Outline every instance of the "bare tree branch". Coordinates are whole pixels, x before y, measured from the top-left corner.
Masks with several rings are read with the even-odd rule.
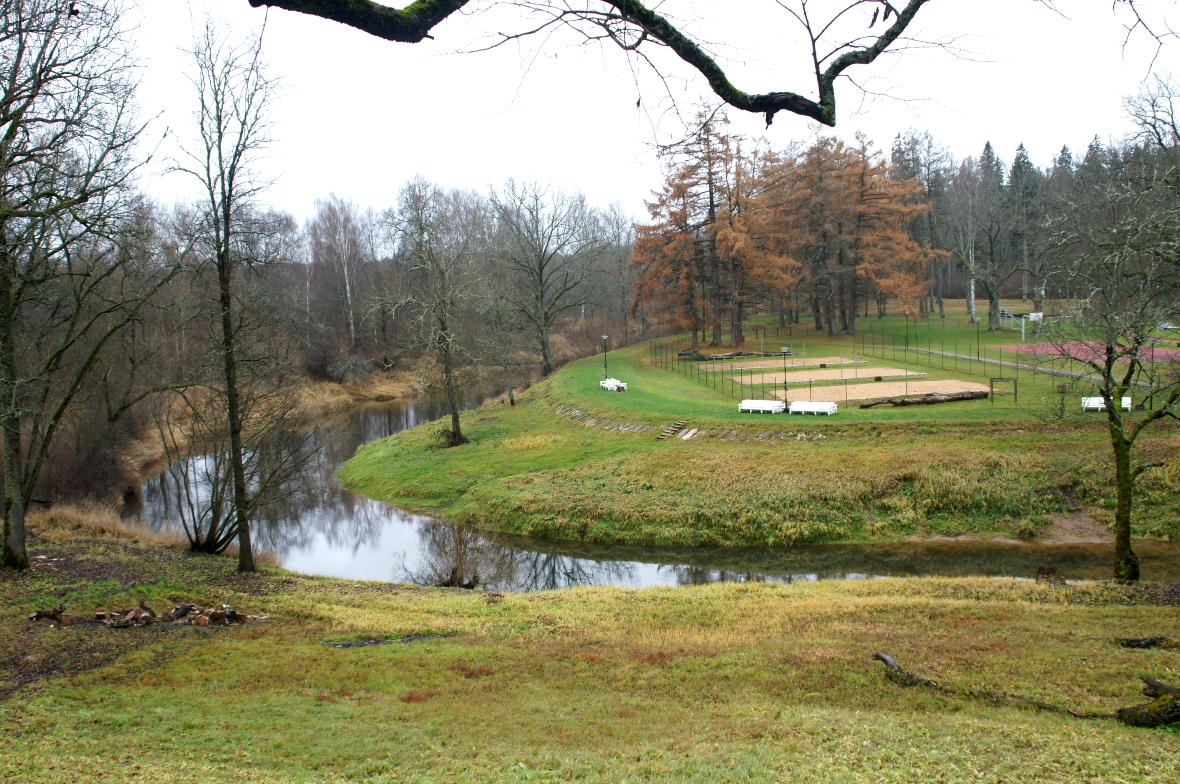
[[[835,81],[852,66],[871,64],[901,37],[927,0],[911,0],[900,10],[882,0],[853,0],[816,32],[804,8],[802,13],[791,12],[810,35],[817,91],[815,100],[791,91],[747,93],[733,84],[725,71],[705,49],[664,16],[637,0],[596,0],[606,7],[572,6],[559,0],[516,3],[524,8],[552,15],[552,19],[523,33],[502,34],[499,44],[544,30],[556,23],[586,22],[599,28],[603,35],[625,51],[636,52],[647,42],[662,44],[704,76],[715,94],[734,108],[765,115],[768,126],[777,112],[786,111],[833,127],[836,122]],[[418,0],[400,10],[366,0],[250,0],[251,6],[273,6],[337,21],[386,40],[415,43],[430,37],[429,30],[468,4],[466,0]],[[885,8],[883,20],[894,19],[882,33],[839,44],[824,58],[817,56],[818,41],[836,21],[854,9],[870,7]]]

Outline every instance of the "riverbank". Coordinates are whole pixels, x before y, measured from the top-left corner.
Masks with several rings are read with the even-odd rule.
[[[980,400],[943,405],[861,410],[843,406],[835,418],[739,414],[727,390],[686,373],[669,372],[656,365],[646,345],[611,353],[612,371],[631,384],[625,395],[600,391],[601,359],[576,361],[520,395],[518,406],[486,405],[462,416],[469,445],[443,449],[430,424],[363,447],[338,473],[349,490],[408,507],[429,509],[453,521],[485,530],[562,540],[664,546],[761,546],[964,536],[1101,541],[1113,514],[1110,449],[1101,419],[1053,418],[1045,408]],[[1166,465],[1141,477],[1134,523],[1136,536],[1174,539],[1180,532],[1175,510],[1180,499],[1180,437],[1169,423],[1141,440],[1143,451]],[[661,427],[685,420],[682,438],[656,439]],[[1026,383],[1026,400],[1057,380]],[[812,343],[813,355],[840,349]],[[938,374],[970,382],[975,377],[947,372]]]
[[[414,399],[421,395],[420,381],[412,374],[374,372],[366,381],[333,382],[302,379],[297,389],[295,416],[302,421],[317,422],[330,419],[365,403],[386,402],[402,399]],[[127,503],[130,498],[137,497],[139,487],[145,479],[158,473],[166,467],[168,456],[158,431],[150,430],[122,450],[124,473],[128,479],[128,487],[114,503]]]
[[[1166,730],[1143,730],[895,685],[869,657],[876,649],[891,654],[905,667],[954,684],[1006,692],[1096,713],[1143,702],[1136,675],[1180,681],[1176,652],[1122,649],[1112,638],[1178,634],[1180,611],[1174,586],[1091,583],[1051,586],[1010,579],[936,578],[781,584],[728,584],[639,591],[597,588],[533,594],[504,594],[313,578],[267,568],[255,575],[237,575],[227,560],[67,525],[44,514],[31,520],[32,571],[0,574],[0,715],[5,728],[0,780],[51,782],[109,779],[161,782],[418,781],[857,781],[1172,780],[1180,763],[1180,735]],[[82,622],[97,609],[135,607],[141,599],[158,612],[184,601],[220,605],[268,618],[224,628],[154,624],[136,630],[27,621],[27,613],[58,603]],[[339,649],[326,643],[393,641]]]

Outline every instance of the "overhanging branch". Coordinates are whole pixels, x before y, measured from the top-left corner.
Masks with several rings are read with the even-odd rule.
[[[615,9],[622,19],[641,28],[640,41],[622,47],[633,51],[644,38],[651,38],[667,46],[682,60],[703,75],[716,95],[726,103],[740,110],[764,114],[769,126],[777,112],[783,111],[810,118],[830,127],[836,124],[835,80],[852,66],[870,64],[901,36],[927,0],[909,0],[903,9],[894,12],[894,21],[871,45],[843,52],[825,68],[816,67],[818,101],[793,92],[748,93],[736,87],[715,60],[663,16],[636,0],[602,0],[605,4]],[[400,10],[368,0],[249,0],[252,6],[271,6],[333,20],[389,41],[416,43],[428,37],[432,28],[467,5],[470,0],[417,0]]]
[[[386,40],[398,42],[417,43],[429,37],[432,28],[469,3],[469,0],[416,0],[401,10],[367,0],[248,0],[253,7],[270,6],[333,20]]]

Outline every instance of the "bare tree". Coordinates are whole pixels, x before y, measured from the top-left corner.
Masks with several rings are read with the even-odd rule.
[[[635,269],[631,262],[634,239],[634,219],[626,214],[618,203],[613,203],[602,213],[602,223],[606,247],[601,262],[602,279],[606,293],[606,301],[599,303],[622,329],[622,336],[616,345],[625,346],[630,344],[632,327],[629,322],[630,308],[635,281]]]
[[[3,24],[0,28],[0,385],[0,420],[4,459],[4,533],[0,559],[4,566],[26,568],[24,515],[40,470],[60,425],[112,338],[134,319],[142,297],[120,285],[130,258],[111,238],[132,207],[123,197],[134,166],[131,149],[140,131],[131,116],[132,81],[119,3],[80,3],[67,0],[2,0]]]
[[[510,293],[512,289],[511,282],[501,269],[493,265],[486,273],[479,306],[481,326],[481,335],[479,342],[483,349],[482,353],[491,364],[498,366],[510,406],[515,406],[515,390],[517,382],[525,372],[526,362],[522,358],[524,351],[521,332],[515,324],[516,311]]]
[[[308,232],[312,248],[313,260],[332,269],[340,285],[348,336],[348,351],[354,351],[358,348],[357,325],[360,314],[358,304],[360,277],[366,261],[366,251],[364,217],[352,202],[340,199],[333,194],[326,199],[316,201],[316,216],[308,223]]]
[[[996,156],[989,141],[985,146],[979,162],[979,201],[976,209],[979,243],[983,246],[976,252],[974,278],[982,287],[988,298],[989,331],[997,331],[1001,328],[1000,307],[1002,289],[1009,279],[1019,271],[1018,267],[1010,263],[1010,247],[1013,237],[1013,213],[1006,198],[1003,165]]]
[[[975,280],[976,272],[976,253],[980,231],[980,220],[981,178],[978,163],[975,159],[969,158],[959,163],[951,177],[949,190],[951,246],[960,263],[966,270],[966,297],[969,320],[973,323],[977,321]]]
[[[262,186],[252,177],[251,165],[269,141],[267,112],[274,85],[264,74],[261,59],[261,35],[234,45],[208,20],[189,53],[195,70],[191,77],[199,103],[196,111],[197,139],[194,147],[185,150],[186,160],[174,167],[193,176],[201,184],[203,205],[201,230],[207,239],[204,246],[217,277],[217,306],[221,328],[221,358],[225,381],[224,391],[238,543],[240,571],[254,571],[250,537],[248,494],[242,442],[243,419],[239,395],[238,331],[234,285],[239,272],[253,263],[237,223]]]
[[[1154,335],[1162,325],[1180,322],[1180,255],[1176,252],[1180,233],[1180,212],[1167,182],[1175,174],[1162,158],[1148,155],[1146,160],[1132,161],[1099,187],[1086,189],[1082,197],[1066,205],[1063,216],[1054,222],[1056,249],[1069,259],[1059,273],[1079,295],[1074,306],[1045,331],[1054,355],[1069,359],[1086,370],[1080,382],[1094,384],[1103,399],[1114,459],[1116,500],[1114,578],[1132,582],[1139,578],[1139,562],[1131,547],[1131,524],[1135,482],[1143,472],[1160,464],[1138,459],[1135,443],[1148,426],[1166,417],[1180,418],[1180,371],[1170,352],[1157,350]],[[1150,404],[1149,410],[1127,412],[1121,407],[1125,396]]]
[[[477,308],[482,279],[477,264],[478,253],[486,242],[482,201],[475,195],[458,191],[445,192],[420,177],[405,185],[399,195],[397,209],[386,212],[385,222],[395,234],[404,271],[404,288],[390,309],[395,313],[403,310],[413,315],[418,345],[426,349],[431,366],[426,375],[436,377],[449,409],[452,427],[443,433],[449,447],[468,442],[461,432],[460,414],[466,397],[472,354],[468,339],[471,332],[463,323]]]
[[[501,191],[492,191],[491,200],[498,224],[497,256],[516,280],[510,297],[522,327],[532,335],[541,356],[542,373],[547,376],[554,370],[551,335],[555,322],[564,312],[590,302],[588,283],[594,261],[608,246],[599,221],[580,194],[568,194],[534,182],[520,185],[510,179]]]

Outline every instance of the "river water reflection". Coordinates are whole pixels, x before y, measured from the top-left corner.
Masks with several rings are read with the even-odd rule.
[[[554,589],[582,585],[650,586],[695,584],[722,581],[788,581],[828,579],[859,579],[890,575],[980,575],[1032,577],[1039,566],[1059,566],[1070,579],[1109,577],[1112,550],[1106,545],[1036,546],[969,541],[813,546],[789,548],[678,549],[591,545],[483,534],[347,492],[334,479],[335,470],[361,445],[438,418],[443,413],[440,405],[404,401],[364,406],[322,425],[312,435],[314,456],[299,482],[300,488],[260,514],[254,541],[279,556],[284,567],[297,572],[360,580],[379,580],[521,591]],[[180,527],[174,469],[146,482],[142,489],[141,521],[155,529]],[[1137,546],[1145,579],[1180,583],[1180,546],[1145,542]]]

